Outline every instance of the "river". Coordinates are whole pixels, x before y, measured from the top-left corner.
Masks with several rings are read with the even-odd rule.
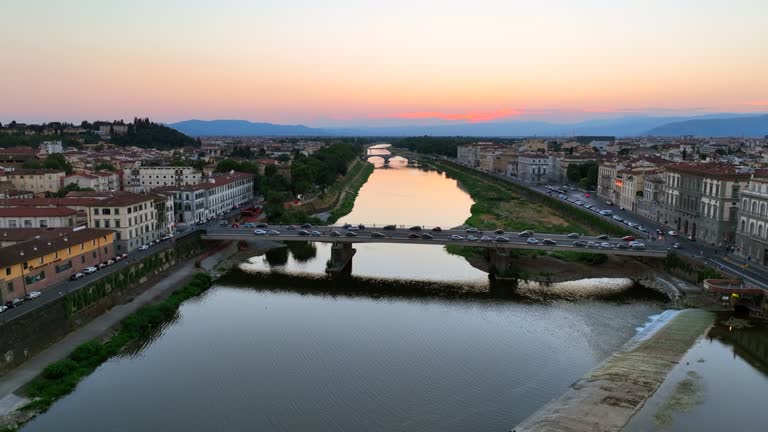
[[[465,299],[436,296],[393,297],[355,293],[313,293],[266,282],[214,286],[200,297],[183,304],[176,318],[149,340],[128,353],[109,360],[79,384],[76,390],[24,427],[24,431],[256,431],[505,431],[560,394],[573,382],[623,344],[665,307],[654,300],[608,302],[589,300],[591,290],[626,290],[627,280],[590,280],[560,286],[528,288],[544,290],[568,289],[585,295],[574,301],[539,301],[501,298]],[[353,211],[339,222],[457,226],[467,218],[473,201],[454,181],[437,172],[410,167],[405,160],[393,158],[385,169],[382,160],[360,192]],[[487,275],[469,265],[463,258],[448,254],[441,246],[357,245],[352,276],[377,280],[408,279],[445,281],[487,289]],[[330,253],[328,245],[301,245],[249,259],[241,267],[249,272],[322,273]]]

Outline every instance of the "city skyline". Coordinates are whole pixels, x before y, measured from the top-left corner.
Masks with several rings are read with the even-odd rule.
[[[294,1],[225,1],[214,5],[196,1],[78,2],[74,4],[40,0],[33,2],[12,0],[2,7],[7,16],[16,16],[0,30],[9,60],[0,83],[0,121],[30,122],[129,119],[138,114],[162,121],[229,118],[318,126],[395,125],[426,123],[537,120],[563,122],[630,115],[678,116],[725,112],[758,114],[768,110],[768,31],[760,21],[768,12],[768,4],[753,0],[728,2],[680,0],[673,3],[657,1],[637,3],[594,0],[575,5],[566,1],[529,2],[394,1],[383,4],[345,0],[324,2]]]

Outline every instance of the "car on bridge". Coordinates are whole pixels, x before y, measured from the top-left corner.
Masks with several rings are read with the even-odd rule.
[[[576,239],[580,238],[581,235],[578,233],[571,233],[566,236],[569,238]]]
[[[622,237],[622,240],[627,242],[631,242],[636,240],[637,239],[633,236],[630,235]]]
[[[505,234],[504,230],[502,229],[497,229],[493,232],[498,235],[502,235]]]
[[[281,232],[277,230],[272,229],[267,231],[267,233],[270,235],[280,235],[281,233]]]
[[[433,230],[431,231],[436,232],[442,232],[442,228],[438,226],[431,229]]]
[[[470,227],[465,230],[466,233],[477,233],[480,231],[476,228],[474,227]]]
[[[602,248],[611,248],[611,244],[607,242],[603,242],[598,245]]]
[[[420,231],[422,230],[421,226],[413,226],[408,229],[411,231]]]
[[[322,233],[318,231],[315,230],[310,232],[311,236],[313,236],[318,237],[322,235]]]
[[[574,241],[573,244],[573,246],[578,247],[586,247],[587,245],[587,243],[583,241]]]
[[[309,236],[310,234],[310,232],[306,230],[299,230],[298,233],[298,235],[303,236]]]
[[[538,245],[540,241],[532,237],[531,237],[526,240],[527,245],[528,244],[534,245]]]
[[[397,226],[389,224],[391,225],[386,225],[381,229],[386,230],[395,230]]]
[[[313,227],[312,224],[308,223],[306,223],[299,226],[303,229],[311,229]]]
[[[479,239],[476,236],[470,235],[466,237],[466,240],[471,241],[476,241]]]
[[[549,239],[545,239],[541,242],[545,245],[557,245],[557,242],[555,240]]]
[[[371,235],[372,238],[384,238],[386,237],[383,233],[379,232],[372,232]]]
[[[419,239],[422,237],[418,234],[414,233],[410,233],[408,236],[409,239]]]
[[[493,239],[489,236],[482,236],[480,239],[480,241],[492,241]]]
[[[510,241],[507,237],[501,236],[497,236],[495,239],[496,242],[508,242]]]
[[[259,229],[257,229],[253,231],[254,235],[266,235],[267,233],[266,231]]]
[[[597,236],[597,239],[604,240],[608,240],[609,238],[609,236],[605,234],[604,234]]]
[[[451,235],[450,238],[452,240],[464,240],[464,237],[463,237],[459,235]]]
[[[524,231],[523,231],[518,234],[519,237],[531,237],[535,234],[532,231],[528,230]]]
[[[263,222],[255,225],[256,228],[268,228],[269,225],[267,223],[263,223]]]
[[[330,236],[335,237],[340,237],[341,235],[342,234],[338,231],[334,230],[330,232]]]
[[[434,238],[431,234],[427,233],[423,233],[421,236],[422,239],[425,240],[432,240]]]
[[[356,233],[352,231],[349,231],[345,233],[345,236],[350,237],[356,237],[358,236],[357,233]]]

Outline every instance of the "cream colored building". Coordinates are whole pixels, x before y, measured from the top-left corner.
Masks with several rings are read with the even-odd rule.
[[[27,190],[37,194],[48,192],[54,193],[59,191],[63,185],[63,180],[66,175],[65,170],[33,169],[17,169],[17,170],[6,172],[4,176],[19,190]]]

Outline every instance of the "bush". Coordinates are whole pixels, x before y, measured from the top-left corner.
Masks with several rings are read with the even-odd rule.
[[[42,375],[44,378],[52,380],[59,379],[74,371],[79,367],[78,363],[71,359],[68,358],[63,360],[53,363],[48,366],[43,370]]]
[[[100,359],[105,356],[104,347],[98,340],[92,340],[79,346],[69,355],[69,359],[79,363],[95,359]]]

